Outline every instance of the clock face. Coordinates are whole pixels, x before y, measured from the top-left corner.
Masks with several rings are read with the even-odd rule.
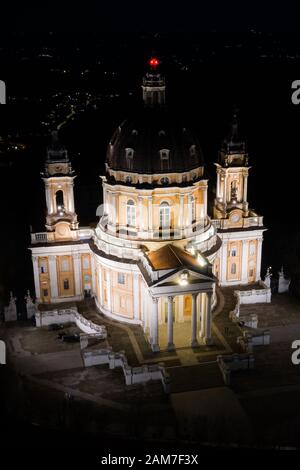
[[[231,216],[231,220],[234,224],[235,223],[239,222],[240,218],[240,215],[238,214],[234,214]]]

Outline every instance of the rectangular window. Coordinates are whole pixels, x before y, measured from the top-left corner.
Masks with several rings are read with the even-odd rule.
[[[44,263],[40,265],[40,272],[43,273],[47,273],[47,265],[48,264]]]
[[[48,289],[43,289],[43,296],[46,297],[48,296]]]
[[[250,249],[249,252],[250,256],[256,255],[255,254],[255,249],[256,251],[255,243],[251,243],[250,245]]]
[[[69,290],[69,280],[65,279],[63,282],[64,288],[64,290]]]
[[[83,260],[83,269],[89,269],[90,267],[90,261],[88,257],[84,257]]]
[[[63,260],[61,266],[61,268],[62,272],[66,272],[69,271],[69,261],[67,260]]]
[[[124,285],[125,283],[125,275],[122,273],[118,273],[118,283]]]

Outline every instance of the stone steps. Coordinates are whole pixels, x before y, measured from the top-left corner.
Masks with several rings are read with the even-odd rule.
[[[208,363],[188,366],[168,368],[168,372],[171,378],[171,393],[176,393],[188,391],[219,387],[225,386],[218,366],[216,362]]]

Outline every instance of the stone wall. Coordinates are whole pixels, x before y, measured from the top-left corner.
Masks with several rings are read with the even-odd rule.
[[[242,291],[238,290],[235,291],[235,294],[238,299],[239,304],[245,304],[266,303],[270,303],[271,301],[271,289],[267,287],[262,284],[262,289],[254,289]]]
[[[96,334],[103,339],[107,337],[106,327],[101,325],[97,325],[84,317],[79,313],[75,307],[71,308],[58,310],[52,310],[40,312],[39,310],[36,314],[36,327],[48,326],[56,323],[60,324],[69,323],[75,323],[82,332],[89,334]]]
[[[134,367],[129,366],[126,356],[124,352],[113,352],[111,348],[90,350],[86,349],[91,339],[107,339],[107,332],[105,326],[97,325],[85,318],[74,307],[69,309],[51,310],[42,312],[38,311],[36,315],[36,326],[41,327],[53,324],[75,323],[85,334],[81,335],[80,340],[80,346],[83,360],[85,367],[89,367],[104,364],[108,364],[110,369],[121,367],[124,374],[126,385],[130,385],[138,383],[144,383],[153,380],[160,380],[166,393],[170,392],[170,379],[168,374],[165,370],[163,364],[145,365]]]
[[[170,378],[163,365],[164,364],[145,365],[134,367],[129,366],[125,353],[121,351],[117,353],[113,352],[109,347],[105,349],[100,349],[92,351],[87,351],[83,350],[82,353],[83,360],[85,367],[87,367],[104,364],[108,364],[110,369],[121,367],[124,374],[126,385],[130,385],[138,383],[144,383],[153,380],[160,380],[166,393],[170,393]]]
[[[236,353],[231,355],[217,355],[217,363],[219,367],[223,377],[224,382],[226,385],[230,385],[231,376],[231,372],[239,370],[252,369],[254,368],[254,358],[253,354],[249,353],[245,353],[239,354]]]

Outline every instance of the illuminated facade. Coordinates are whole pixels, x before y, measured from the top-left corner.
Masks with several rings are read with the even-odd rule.
[[[66,149],[60,145],[56,134],[48,151],[43,178],[45,185],[47,211],[46,232],[33,234],[31,246],[37,302],[51,303],[82,299],[86,296],[93,296],[99,310],[109,317],[119,321],[141,325],[154,352],[165,346],[171,351],[180,341],[180,327],[189,332],[188,345],[208,344],[212,342],[212,311],[217,301],[214,285],[234,285],[251,283],[260,280],[262,238],[264,229],[262,218],[249,209],[247,200],[248,160],[244,144],[238,139],[237,124],[233,123],[232,134],[223,144],[217,163],[217,192],[212,217],[207,214],[207,197],[208,181],[205,176],[203,159],[197,136],[165,107],[165,82],[153,62],[151,70],[143,80],[143,106],[131,117],[119,126],[108,145],[105,173],[102,177],[103,205],[99,222],[95,229],[78,226],[73,194],[74,175]]]

